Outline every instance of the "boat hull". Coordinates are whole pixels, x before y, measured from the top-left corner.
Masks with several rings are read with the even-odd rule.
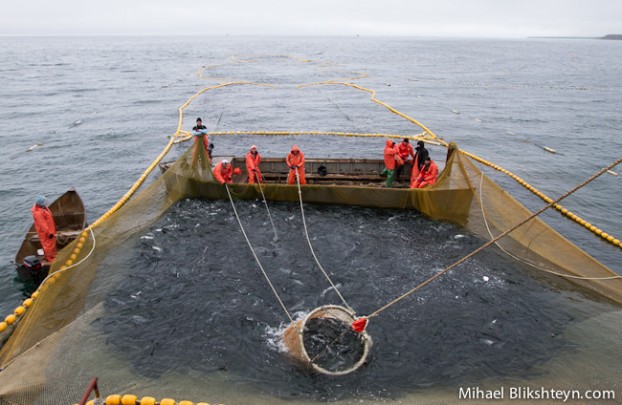
[[[70,189],[49,205],[49,208],[53,215],[56,226],[57,236],[57,251],[61,250],[79,236],[82,230],[87,226],[85,208],[82,200],[79,195],[74,189]],[[19,278],[23,281],[32,281],[36,283],[42,281],[47,275],[48,265],[41,266],[46,269],[46,271],[36,272],[24,265],[24,260],[28,257],[32,256],[36,257],[39,261],[43,261],[42,247],[33,222],[25,236],[21,246],[16,255],[15,260],[16,270]],[[42,276],[43,272],[47,273]]]

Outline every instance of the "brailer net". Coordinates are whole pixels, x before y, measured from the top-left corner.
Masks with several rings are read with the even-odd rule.
[[[103,263],[129,238],[144,231],[163,215],[173,204],[182,199],[228,199],[225,188],[213,180],[205,151],[200,147],[195,157],[191,147],[172,167],[115,213],[93,229],[93,237],[89,235],[74,262],[79,264],[62,271],[62,276],[54,277],[60,266],[70,255],[78,240],[61,252],[51,270],[52,276],[39,288],[40,294],[14,330],[7,330],[2,337],[5,342],[0,351],[0,404],[56,404],[77,402],[92,376],[99,376],[101,392],[118,393],[128,389],[128,382],[173,396],[175,392],[201,398],[200,375],[182,378],[165,374],[153,379],[135,374],[106,341],[93,332],[92,322],[102,314],[104,302],[116,279],[131,272],[132,268],[107,266]],[[361,187],[326,187],[319,185],[302,185],[302,199],[307,203],[340,204],[417,210],[433,219],[453,222],[487,241],[530,215],[529,211],[490,179],[467,157],[455,150],[434,188],[420,190]],[[564,274],[594,278],[608,277],[617,275],[571,243],[539,219],[535,219],[499,242],[502,247],[516,257],[544,269]],[[622,280],[572,280],[617,303],[622,303]],[[263,191],[268,201],[298,201],[297,187],[283,184],[264,184]],[[232,184],[230,188],[235,199],[261,199],[260,189],[242,184]],[[362,352],[351,360],[354,368],[367,355]],[[305,361],[302,348],[292,355]],[[359,347],[365,352],[369,350],[369,344],[365,342]]]

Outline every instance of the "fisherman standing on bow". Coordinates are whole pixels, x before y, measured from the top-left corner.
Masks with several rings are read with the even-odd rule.
[[[207,132],[207,127],[202,124],[202,120],[200,117],[196,119],[196,125],[192,129],[192,133],[194,137],[195,147],[198,142],[198,139],[203,135],[203,144],[205,149],[208,155],[211,160],[211,153],[214,145],[209,145],[209,142]]]
[[[52,263],[56,256],[56,227],[52,212],[50,210],[47,206],[47,199],[43,196],[38,196],[31,210],[36,230],[44,252],[45,261]]]
[[[257,150],[256,145],[252,145],[249,151],[246,156],[246,164],[248,175],[248,184],[263,183],[263,180],[259,165],[261,161],[261,157]]]
[[[286,162],[290,170],[287,181],[288,184],[296,184],[296,172],[298,173],[299,183],[302,185],[306,184],[305,172],[304,163],[305,165],[305,160],[303,152],[294,144],[291,151],[286,158]]]

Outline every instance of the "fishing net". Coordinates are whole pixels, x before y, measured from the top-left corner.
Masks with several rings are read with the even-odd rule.
[[[105,393],[117,393],[138,387],[168,395],[204,397],[203,375],[171,375],[164,373],[156,378],[136,374],[108,342],[96,333],[94,325],[105,313],[104,303],[117,281],[131,275],[133,269],[115,262],[115,256],[128,238],[138,234],[158,220],[173,204],[182,199],[228,199],[225,187],[213,181],[204,149],[192,147],[161,176],[117,211],[59,253],[50,276],[39,289],[39,295],[14,329],[10,328],[2,334],[3,345],[0,351],[0,404],[76,403],[92,375],[101,378],[100,390]],[[495,236],[529,216],[529,211],[487,177],[471,160],[456,149],[449,158],[437,184],[430,188],[418,190],[370,187],[327,186],[311,184],[302,187],[301,193],[304,203],[340,204],[370,207],[416,210],[433,219],[452,222],[485,239]],[[615,274],[568,241],[537,218],[499,242],[500,247],[519,259],[542,269],[568,275],[588,277],[607,277]],[[358,367],[365,361],[371,340],[363,336],[360,341],[351,336],[348,344],[356,348],[343,366],[319,361],[322,349],[304,343],[304,334],[296,332],[288,345],[294,357],[330,373],[336,373]],[[574,280],[577,283],[618,303],[622,303],[622,280]],[[265,184],[262,190],[269,201],[298,201],[298,187],[281,184]],[[343,310],[336,315],[331,311],[314,312],[301,324],[321,331],[326,325],[312,325],[319,320],[339,321],[327,329],[341,330],[351,317],[342,318]],[[233,183],[230,188],[235,200],[261,199],[259,187]],[[65,269],[60,266],[72,258],[74,265]],[[83,245],[77,256],[71,257],[78,243]],[[228,383],[224,382],[211,388],[216,392]],[[161,333],[174,333],[165,329]]]

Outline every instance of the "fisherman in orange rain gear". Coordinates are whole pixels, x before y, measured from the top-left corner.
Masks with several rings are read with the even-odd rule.
[[[287,181],[288,184],[296,184],[296,171],[298,172],[299,178],[299,183],[302,185],[306,184],[305,171],[304,165],[305,161],[304,155],[296,145],[294,145],[291,151],[286,158],[286,163],[290,169]]]
[[[425,147],[424,141],[418,140],[416,150],[413,162],[412,169],[410,177],[411,187],[412,189],[412,185],[419,177],[420,173],[423,168],[425,161],[429,156],[429,152]]]
[[[414,149],[410,143],[408,138],[404,138],[402,142],[397,146],[398,152],[401,162],[398,159],[398,166],[397,166],[395,178],[398,179],[405,169],[409,178],[410,176],[410,171],[407,169],[412,166],[407,163],[410,156],[414,159],[415,155]]]
[[[395,171],[397,165],[396,160],[396,155],[398,154],[398,150],[393,141],[387,138],[385,145],[384,153],[384,157],[385,169],[379,174],[382,176],[387,176],[386,187],[391,187],[393,183],[394,179]]]
[[[249,151],[246,156],[246,164],[248,175],[248,183],[251,184],[263,182],[262,175],[260,170],[259,165],[261,161],[261,157],[257,150],[257,146],[252,145]]]
[[[435,162],[428,156],[426,159],[417,179],[411,182],[410,188],[423,188],[429,185],[433,185],[436,181],[438,176],[438,168]]]
[[[56,254],[56,228],[54,219],[52,213],[46,204],[47,199],[43,196],[38,196],[35,201],[35,203],[31,209],[35,227],[44,252],[45,260],[50,263],[54,261]]]
[[[213,174],[216,180],[222,184],[231,184],[232,182],[233,169],[231,164],[227,160],[223,160],[217,164],[213,170]]]

